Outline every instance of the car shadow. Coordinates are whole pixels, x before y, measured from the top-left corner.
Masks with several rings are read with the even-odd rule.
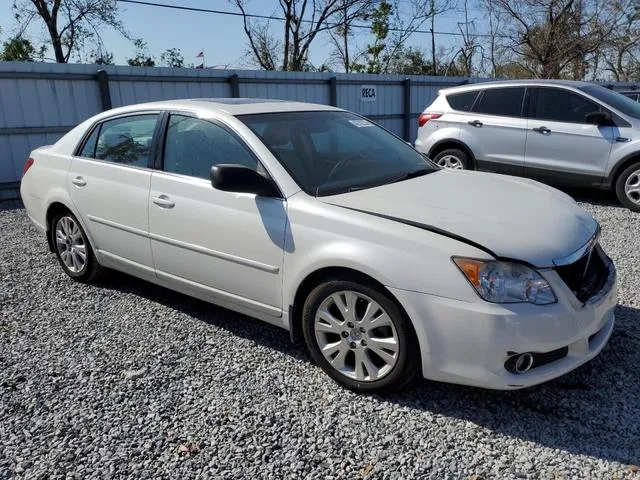
[[[587,203],[595,205],[611,207],[618,207],[621,209],[626,209],[618,200],[615,194],[612,190],[605,190],[569,187],[555,187],[569,195],[578,202]]]
[[[640,380],[637,374],[637,367],[640,363],[640,309],[620,305],[616,309],[616,326],[608,344],[600,355],[590,362],[560,378],[542,385],[515,391],[495,391],[418,379],[399,393],[373,396],[380,401],[394,403],[411,409],[468,421],[495,433],[580,455],[585,455],[622,463],[640,463],[640,448],[628,439],[640,439]],[[134,294],[187,314],[199,320],[227,331],[235,335],[291,356],[298,360],[312,362],[303,346],[292,344],[288,333],[284,330],[257,320],[120,273],[109,271],[95,286]],[[619,435],[620,428],[626,430],[625,435]]]

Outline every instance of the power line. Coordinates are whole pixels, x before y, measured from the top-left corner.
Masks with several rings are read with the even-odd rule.
[[[146,6],[157,7],[179,10],[233,16],[269,20],[286,21],[286,18],[274,16],[258,14],[252,14],[248,13],[245,15],[239,12],[191,7],[158,3],[140,0],[116,0],[117,2],[122,3],[134,4]],[[434,31],[433,33],[437,35],[464,37],[464,33],[452,32]],[[498,38],[511,38],[505,35],[495,34],[496,35],[486,34],[472,34],[469,36],[489,38],[493,37]],[[372,28],[368,25],[354,24],[349,27],[369,30]],[[432,34],[431,30],[416,30],[411,33],[428,34]],[[390,27],[388,31],[405,31],[403,29]],[[342,25],[338,23],[333,24],[326,24],[330,27],[336,27]],[[302,19],[301,22],[306,23],[315,23],[314,21]]]

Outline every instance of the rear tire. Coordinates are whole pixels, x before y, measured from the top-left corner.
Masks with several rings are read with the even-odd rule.
[[[68,211],[57,214],[52,220],[50,232],[52,245],[57,258],[62,268],[68,276],[79,282],[87,283],[93,280],[102,272],[102,268],[96,258],[87,236],[76,217]]]
[[[389,295],[377,286],[346,280],[328,280],[312,290],[305,301],[302,314],[302,326],[305,343],[312,357],[330,377],[345,388],[361,393],[381,393],[399,390],[411,381],[419,370],[419,350],[413,329],[408,319]]]
[[[440,152],[433,157],[433,162],[444,168],[451,169],[471,169],[471,161],[467,153],[459,149],[447,149]]]
[[[620,202],[626,207],[635,212],[640,212],[640,162],[637,162],[626,168],[617,178],[615,186],[616,195]]]

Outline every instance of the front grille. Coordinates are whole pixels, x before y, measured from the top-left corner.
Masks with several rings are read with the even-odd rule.
[[[599,245],[597,246],[573,264],[564,266],[556,267],[556,271],[565,283],[581,302],[585,302],[599,291],[605,284],[608,274],[608,269],[602,257]]]

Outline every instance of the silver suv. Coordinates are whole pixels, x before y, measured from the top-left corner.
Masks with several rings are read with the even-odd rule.
[[[640,104],[616,92],[591,83],[570,81],[518,81],[490,82],[444,89],[419,118],[419,128],[415,147],[443,167],[462,169],[475,169],[533,178],[549,184],[614,189],[620,202],[632,210],[640,212]]]

